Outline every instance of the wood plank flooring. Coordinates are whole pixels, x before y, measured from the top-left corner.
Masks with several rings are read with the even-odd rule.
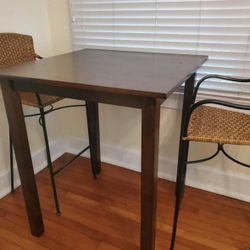
[[[47,249],[58,250],[74,249],[79,250],[139,250],[140,211],[140,174],[103,163],[102,166],[103,170],[96,180],[92,177],[89,160],[83,157],[78,159],[56,177],[56,182],[62,214],[56,216],[54,207],[48,170],[46,169],[36,176],[45,226],[45,234],[39,238],[31,236],[28,228],[21,189],[17,189],[15,193],[7,196],[0,200],[0,249],[9,250],[43,250]],[[192,188],[187,187],[180,217],[177,235],[176,249],[185,250],[204,250],[217,249],[230,250],[237,249],[250,250],[250,204]],[[174,183],[159,179],[158,192],[157,230],[156,250],[167,250],[169,245],[174,204]],[[71,155],[66,153],[54,163],[55,168],[68,159]]]

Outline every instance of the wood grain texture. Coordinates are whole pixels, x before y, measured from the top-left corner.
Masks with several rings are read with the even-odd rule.
[[[26,220],[25,209],[21,190],[19,187],[16,192],[0,200],[0,249],[17,250],[51,249],[56,250],[74,249],[79,250],[138,250],[140,242],[140,174],[107,164],[102,163],[102,175],[98,176],[97,180],[93,179],[89,160],[81,157],[74,162],[56,177],[62,213],[61,217],[55,214],[48,169],[43,170],[37,177],[38,189],[46,228],[46,232],[39,238],[31,236]],[[229,250],[249,250],[250,244],[250,204],[207,192],[187,187],[183,201],[177,233],[176,250],[210,250],[214,249]],[[163,250],[168,249],[171,233],[172,218],[173,214],[175,184],[170,182],[158,179],[158,201],[156,233],[156,250]],[[65,154],[55,162],[54,167],[58,167],[72,155]]]
[[[24,195],[24,201],[26,205],[27,213],[31,231],[32,235],[38,236],[42,234],[44,230],[38,194],[35,180],[34,173],[27,134],[22,106],[20,96],[18,92],[12,90],[11,85],[11,81],[1,86],[2,88],[3,97],[11,135],[15,152],[16,160],[18,166],[18,170],[23,191]]]
[[[150,250],[155,249],[156,217],[157,200],[158,160],[159,138],[160,105],[156,100],[145,102],[144,106],[142,110],[142,160],[141,167],[142,171],[141,178],[141,249]]]
[[[88,130],[89,142],[91,159],[92,169],[94,176],[101,172],[101,162],[100,141],[99,120],[99,112],[98,103],[86,101],[86,111]]]
[[[79,89],[83,89],[99,91],[111,93],[142,96],[165,99],[207,60],[207,56],[173,54],[134,52],[104,50],[84,49],[86,50],[77,51],[37,61],[31,62],[5,69],[0,69],[0,77],[4,79],[19,80],[31,80],[33,84],[38,83],[45,85],[65,87],[73,87]]]

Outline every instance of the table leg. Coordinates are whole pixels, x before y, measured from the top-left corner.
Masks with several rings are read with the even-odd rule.
[[[185,131],[186,123],[188,116],[188,112],[193,102],[193,97],[195,81],[196,74],[194,72],[186,82],[185,84],[184,95],[182,113],[181,125],[180,140],[179,146],[178,163],[177,170],[176,189],[176,193],[178,193],[178,190],[181,185],[183,176],[185,179],[186,171],[186,166],[187,158],[188,154],[184,152],[188,152],[189,146],[189,142],[187,141],[183,141],[182,139],[184,135]],[[186,156],[183,158],[184,154]],[[184,170],[183,168],[182,166],[184,166]]]
[[[18,169],[20,177],[26,209],[30,226],[31,232],[34,236],[40,236],[44,232],[44,228],[38,194],[35,180],[33,168],[27,134],[23,113],[22,106],[20,98],[19,93],[15,91],[11,88],[11,82],[2,85],[2,91],[8,120],[14,147]]]
[[[185,182],[186,171],[188,154],[189,146],[189,141],[184,140],[182,139],[185,133],[186,123],[188,116],[188,112],[193,102],[193,98],[195,79],[195,74],[192,74],[185,84],[183,104],[182,115],[181,127],[179,147],[178,161],[177,170],[176,184],[176,188],[175,195],[176,193],[175,210],[174,215],[172,235],[170,249],[174,249],[176,236],[177,224],[178,223],[179,211],[181,206],[181,202],[184,194]]]
[[[91,161],[92,169],[94,176],[99,173],[101,172],[101,166],[100,147],[100,142],[99,123],[98,104],[99,103],[95,102],[86,101],[86,107],[87,117],[88,129],[89,139],[90,149]]]
[[[146,101],[144,106],[142,109],[142,162],[141,185],[141,250],[155,250],[155,240],[156,218],[157,185],[158,158],[159,138],[159,130],[160,108],[160,103],[157,103],[157,100],[152,100]]]

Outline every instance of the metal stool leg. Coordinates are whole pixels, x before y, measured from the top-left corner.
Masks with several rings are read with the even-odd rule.
[[[181,199],[183,198],[184,194],[185,185],[186,177],[187,164],[188,160],[189,145],[189,141],[183,141],[184,146],[183,151],[183,173],[182,171],[183,175],[181,181]]]
[[[179,213],[181,200],[181,187],[178,191],[178,193],[176,195],[175,209],[174,216],[173,226],[171,242],[170,250],[173,250],[174,248],[175,243],[176,235],[177,226]]]
[[[44,137],[46,150],[47,158],[47,162],[50,173],[52,188],[54,199],[56,209],[57,213],[60,213],[60,211],[58,199],[56,188],[54,175],[52,165],[50,150],[49,145],[47,130],[45,116],[44,112],[44,108],[42,107],[41,102],[39,95],[37,95],[38,101],[40,106],[39,110],[40,110],[41,117],[40,118],[41,120],[40,125],[42,126],[43,130]]]
[[[179,157],[178,162],[178,166],[176,184],[176,193],[175,210],[174,214],[173,227],[171,243],[170,250],[173,250],[174,248],[175,243],[177,226],[179,213],[182,197],[183,199],[185,185],[186,171],[187,162],[188,154],[189,143],[190,142],[181,140],[180,143]]]
[[[11,192],[13,193],[15,191],[14,186],[14,168],[13,153],[13,146],[11,134],[10,129],[9,131],[9,149],[10,163],[10,167],[11,183]]]

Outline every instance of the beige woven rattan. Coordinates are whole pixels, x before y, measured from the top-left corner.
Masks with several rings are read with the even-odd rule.
[[[20,34],[14,33],[0,33],[0,68],[4,68],[24,63],[36,60],[37,56],[34,50],[33,40],[31,36],[27,35]],[[37,100],[36,95],[32,93],[21,93],[21,99],[23,104],[35,107],[39,107]],[[64,98],[45,95],[40,95],[43,107],[54,103]]]
[[[209,106],[203,105],[194,110],[189,121],[188,128],[187,137],[184,138],[185,140],[207,142],[212,142],[222,144],[250,145],[250,115],[242,113]]]

